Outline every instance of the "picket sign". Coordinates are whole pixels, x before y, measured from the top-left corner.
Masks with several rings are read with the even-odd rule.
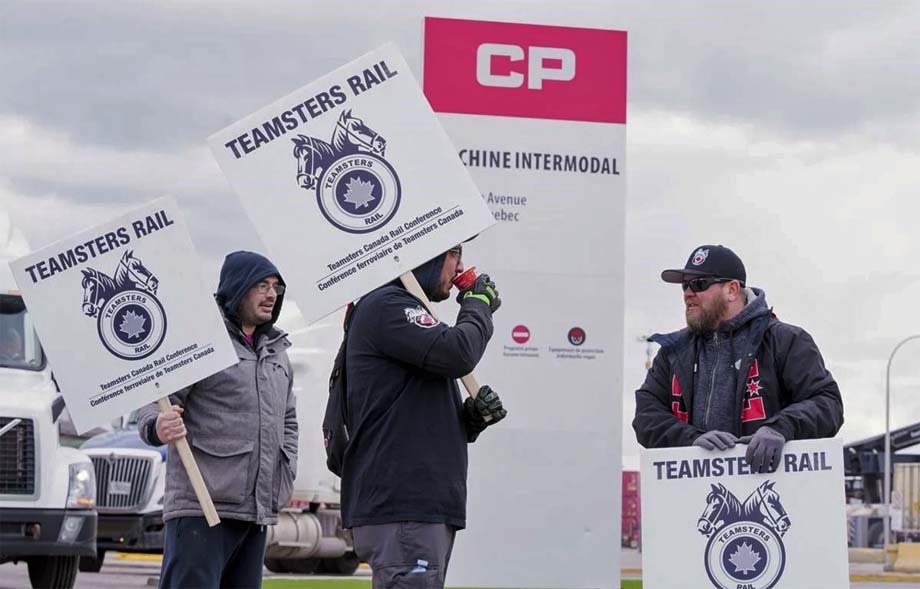
[[[394,44],[387,44],[339,68],[212,135],[209,139],[211,150],[284,278],[288,289],[309,325],[397,278],[495,224],[495,220],[425,98],[406,61]],[[427,301],[419,287],[412,293]]]
[[[173,198],[162,198],[59,241],[9,263],[50,362],[75,428],[82,433],[156,400],[162,410],[170,411],[169,395],[239,362],[218,308],[201,278],[202,271],[181,212]],[[209,525],[216,525],[220,520],[185,437],[175,443]]]

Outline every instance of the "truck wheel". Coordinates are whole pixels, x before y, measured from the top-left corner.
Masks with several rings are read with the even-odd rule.
[[[354,552],[348,552],[342,556],[337,558],[329,558],[323,559],[323,567],[328,573],[343,575],[353,575],[360,565],[360,561]]]
[[[310,558],[304,558],[300,559],[288,559],[285,564],[289,572],[300,574],[312,574],[316,572],[320,564],[320,559]]]
[[[884,548],[884,523],[881,521],[872,521],[869,525],[867,532],[867,544],[869,548]]]
[[[81,557],[79,560],[79,571],[84,572],[91,572],[96,573],[100,571],[103,564],[106,550],[97,550],[97,557]]]
[[[28,573],[33,589],[72,589],[76,578],[79,556],[45,556],[43,557],[35,557],[28,560]]]
[[[264,562],[265,565],[268,570],[274,573],[284,573],[291,572],[286,565],[288,561],[284,559],[272,558],[266,558]]]

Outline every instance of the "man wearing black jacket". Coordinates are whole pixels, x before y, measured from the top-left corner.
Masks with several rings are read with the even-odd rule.
[[[446,326],[429,314],[422,303],[396,282],[380,287],[360,300],[353,311],[346,346],[347,426],[350,438],[345,454],[342,475],[342,510],[344,527],[352,529],[356,554],[373,567],[373,588],[442,587],[456,531],[466,526],[467,446],[487,427],[507,415],[496,393],[484,385],[475,399],[462,400],[456,379],[472,372],[482,356],[493,331],[492,314],[501,305],[496,289],[487,275],[480,276],[472,288],[459,294],[460,309],[455,327]],[[412,271],[428,297],[435,302],[448,298],[454,277],[463,271],[459,245]]]
[[[740,257],[722,245],[702,245],[691,254],[684,268],[663,271],[663,281],[682,285],[687,328],[668,334],[656,334],[649,339],[662,345],[642,386],[636,392],[636,410],[633,426],[640,444],[649,448],[697,445],[711,451],[729,449],[737,443],[748,444],[746,459],[755,472],[773,472],[779,465],[782,448],[787,440],[833,437],[843,424],[843,408],[840,392],[811,336],[804,329],[778,321],[767,305],[763,290],[746,287],[746,272]]]

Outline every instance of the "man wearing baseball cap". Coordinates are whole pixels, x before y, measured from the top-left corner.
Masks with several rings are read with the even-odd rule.
[[[754,472],[773,472],[779,465],[782,448],[787,440],[833,437],[843,424],[843,407],[839,389],[811,336],[804,329],[779,321],[768,307],[763,290],[749,287],[743,262],[732,250],[721,245],[704,245],[694,249],[683,268],[663,270],[661,277],[665,282],[682,285],[687,327],[669,334],[656,334],[648,339],[662,345],[642,386],[636,392],[636,410],[633,426],[640,444],[648,448],[697,445],[711,451],[729,449],[737,443],[748,444],[746,459]]]

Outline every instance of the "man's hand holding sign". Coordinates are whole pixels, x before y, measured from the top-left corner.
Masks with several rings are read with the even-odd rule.
[[[467,444],[506,414],[497,393],[478,384],[472,374],[493,332],[492,314],[500,305],[496,288],[486,277],[463,289],[456,325],[445,325],[433,315],[429,302],[448,299],[453,279],[463,271],[459,244],[494,224],[494,220],[395,46],[387,45],[288,95],[209,138],[212,151],[293,290],[306,320],[315,321],[356,300],[354,311],[347,315],[347,336],[337,360],[330,391],[341,391],[339,420],[348,431],[341,463],[343,523],[353,531],[357,555],[372,565],[376,583],[391,583],[410,574],[434,587],[442,586],[455,530],[466,526]],[[474,400],[462,402],[455,379],[461,379]],[[390,566],[399,554],[400,566]]]

